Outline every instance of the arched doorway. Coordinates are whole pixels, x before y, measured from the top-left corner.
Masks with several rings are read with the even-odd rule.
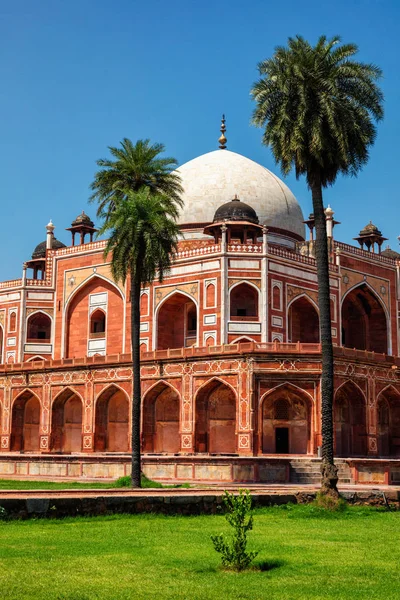
[[[314,343],[319,343],[320,339],[319,322],[319,316],[317,311],[311,302],[303,296],[291,303],[288,313],[289,337],[289,342]]]
[[[157,349],[172,349],[191,346],[196,344],[197,338],[197,308],[193,300],[178,292],[168,297],[163,303],[159,309],[157,319]]]
[[[388,353],[388,347],[387,321],[385,311],[381,303],[369,286],[362,284],[349,292],[344,299],[342,307],[342,340],[343,346],[382,353]]]
[[[145,396],[143,400],[143,440],[142,444],[144,452],[157,453],[178,453],[180,449],[179,421],[180,409],[180,401],[177,392],[169,386],[161,382],[149,391]]]
[[[380,457],[396,457],[400,456],[400,393],[392,387],[389,387],[379,395],[377,405],[377,416],[378,452]]]
[[[40,447],[40,403],[37,397],[31,392],[27,390],[14,401],[12,408],[10,451],[38,452]]]
[[[360,389],[352,382],[347,382],[339,388],[335,395],[334,408],[335,454],[339,456],[365,456],[367,452],[366,410],[365,399]]]
[[[232,288],[230,294],[230,319],[235,321],[246,320],[254,321],[258,320],[259,296],[258,290],[253,287],[253,286],[246,283],[242,283]]]
[[[127,452],[129,449],[129,402],[126,393],[115,386],[111,386],[102,392],[96,402],[94,447],[95,451],[122,452]]]
[[[66,453],[81,452],[82,448],[82,401],[78,395],[72,390],[68,388],[59,395],[54,401],[52,408],[51,451]]]
[[[262,406],[262,452],[266,454],[306,454],[312,451],[310,439],[311,433],[310,412],[310,400],[305,394],[293,386],[285,385],[274,390],[265,397]]]
[[[232,389],[225,384],[217,380],[213,380],[208,384],[201,388],[196,397],[195,452],[226,454],[232,454],[237,452],[236,415],[236,398]]]

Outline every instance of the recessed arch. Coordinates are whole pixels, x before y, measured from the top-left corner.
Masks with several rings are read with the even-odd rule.
[[[180,449],[179,425],[180,421],[180,396],[175,388],[165,381],[159,381],[149,388],[143,396],[143,409],[142,444],[143,452],[150,453],[178,453]]]
[[[384,303],[377,292],[365,281],[354,286],[348,290],[342,299],[341,305],[342,323],[342,345],[346,347],[382,353],[387,353],[390,351],[389,344],[390,336],[388,312]]]
[[[167,295],[159,305],[156,310],[155,314],[156,332],[156,348],[159,350],[163,349],[187,347],[198,344],[198,303],[192,296],[180,290],[176,290]]]
[[[51,343],[51,336],[53,319],[46,311],[38,310],[27,315],[26,324],[26,341],[29,343]]]
[[[393,385],[389,384],[378,394],[376,403],[377,423],[378,452],[380,457],[396,457],[400,456],[400,392]]]
[[[49,360],[49,358],[45,359],[47,358],[42,357],[44,356],[37,355],[34,356],[29,358],[26,362],[42,361]]]
[[[96,308],[90,315],[90,333],[92,337],[102,334],[104,335],[106,331],[106,314],[104,310],[100,308]]]
[[[11,428],[10,451],[38,452],[40,447],[40,428],[41,406],[39,398],[33,391],[27,388],[15,397],[12,403],[11,414]]]
[[[367,453],[366,400],[365,395],[359,386],[353,380],[348,380],[340,385],[335,393],[333,410],[335,443],[335,453],[339,456],[365,456]]]
[[[302,294],[297,296],[289,303],[287,311],[288,317],[288,334],[290,342],[311,343],[319,343],[320,339],[319,314],[318,307],[310,297],[306,294]]]
[[[120,452],[127,452],[129,449],[129,440],[130,404],[128,395],[125,390],[113,383],[104,388],[98,395],[95,401],[95,420],[94,447],[95,451]]]
[[[124,295],[117,285],[108,279],[100,276],[96,273],[84,281],[74,292],[69,299],[64,310],[64,353],[67,358],[83,357],[88,355],[92,355],[96,352],[102,355],[106,354],[108,348],[112,348],[113,353],[122,352],[124,343]],[[106,316],[104,325],[105,331],[91,332],[91,316],[98,310],[102,310]],[[105,294],[104,303],[99,305],[92,304],[92,297],[98,294]],[[101,338],[99,340],[93,339],[97,337]]]
[[[195,396],[195,452],[215,454],[235,454],[237,450],[236,415],[237,413],[237,396],[232,386],[226,382],[218,378],[213,378],[199,387]]]
[[[234,284],[229,289],[229,311],[230,319],[236,321],[257,321],[259,317],[260,289],[251,282],[243,281]]]
[[[288,382],[283,382],[261,396],[260,401],[261,448],[264,454],[306,454],[312,452],[311,429],[311,421],[313,402],[313,397],[308,391]]]
[[[83,398],[76,390],[68,386],[59,392],[52,401],[51,410],[51,441],[50,446],[52,451],[66,453],[81,452],[82,448]]]

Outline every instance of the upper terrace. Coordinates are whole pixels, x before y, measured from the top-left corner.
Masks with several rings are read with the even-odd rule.
[[[106,241],[100,240],[81,245],[73,246],[47,251],[45,279],[33,279],[26,277],[0,282],[0,290],[9,290],[24,287],[49,287],[53,285],[52,274],[53,258],[62,258],[82,254],[104,251]],[[352,256],[390,267],[395,267],[400,261],[377,253],[373,253],[342,242],[335,241],[334,246],[340,253]],[[221,243],[211,243],[198,247],[178,250],[175,256],[175,262],[179,262],[200,257],[211,256],[222,254],[223,248]],[[305,256],[298,251],[294,251],[274,244],[268,244],[266,254],[316,268],[316,260],[310,256]],[[226,254],[263,255],[263,243],[257,242],[248,244],[226,244]],[[329,265],[332,272],[338,271],[338,266],[335,261]]]
[[[191,347],[141,352],[141,363],[146,364],[165,362],[173,362],[197,360],[213,360],[218,357],[240,357],[246,355],[282,358],[286,356],[292,357],[315,358],[321,359],[321,344],[313,343],[281,343],[276,341],[267,343],[246,342],[233,344],[224,344],[215,346]],[[36,360],[20,363],[8,363],[0,364],[0,373],[5,375],[19,372],[46,371],[70,368],[85,368],[100,365],[128,365],[133,361],[130,353],[99,356],[44,360]],[[384,364],[394,369],[400,369],[400,356],[395,356],[379,353],[342,347],[334,347],[334,356],[338,359],[344,358],[353,361],[365,363]]]

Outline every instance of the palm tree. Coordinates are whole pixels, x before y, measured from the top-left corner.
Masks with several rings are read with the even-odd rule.
[[[297,179],[303,174],[311,191],[316,229],[316,253],[322,358],[321,392],[322,396],[322,493],[337,496],[337,469],[334,464],[333,433],[333,380],[334,370],[330,310],[328,249],[322,189],[334,184],[339,174],[355,176],[369,158],[369,150],[377,136],[374,121],[379,121],[383,116],[383,95],[376,82],[383,75],[377,66],[358,62],[352,59],[359,49],[353,44],[341,44],[338,35],[329,40],[322,35],[314,47],[300,36],[288,39],[288,47],[277,47],[273,56],[258,65],[260,78],[254,85],[250,93],[257,104],[253,116],[253,124],[264,128],[263,144],[271,147],[275,160],[279,163],[284,174],[288,174],[294,166]]]
[[[151,144],[149,139],[139,140],[134,144],[129,138],[124,138],[120,148],[109,147],[110,153],[115,160],[109,159],[99,159],[96,164],[101,168],[96,174],[90,187],[93,192],[90,198],[91,202],[98,201],[97,217],[102,218],[108,218],[118,204],[126,195],[127,190],[138,191],[142,186],[146,186],[154,193],[165,195],[180,204],[180,195],[182,191],[179,174],[171,171],[178,165],[176,159],[169,157],[159,157],[165,149],[163,144],[157,143]]]
[[[154,193],[148,188],[144,186],[137,191],[124,189],[124,198],[116,204],[113,211],[109,214],[99,234],[110,233],[103,255],[111,254],[111,271],[115,280],[124,283],[130,277],[132,368],[133,374],[132,423],[132,486],[140,488],[141,482],[140,432],[141,412],[140,351],[140,297],[142,287],[151,283],[157,278],[161,282],[164,275],[169,269],[178,240],[179,228],[175,221],[178,214],[178,203],[169,196]]]

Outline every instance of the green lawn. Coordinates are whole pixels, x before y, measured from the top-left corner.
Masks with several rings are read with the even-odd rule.
[[[62,482],[30,480],[12,480],[0,479],[0,490],[53,490],[76,489],[105,489],[126,487],[130,487],[130,477],[124,477],[114,481],[108,482],[73,482],[66,481]],[[190,488],[189,484],[185,483],[173,485],[159,483],[148,479],[142,475],[142,488]]]
[[[379,511],[368,508],[351,508],[339,515],[323,516],[312,506],[288,506],[255,511],[255,529],[250,534],[250,548],[260,550],[255,564],[264,564],[264,570],[254,570],[239,574],[222,571],[219,567],[219,557],[212,548],[210,534],[229,530],[223,516],[169,517],[151,515],[117,516],[60,520],[43,520],[0,522],[0,595],[3,600],[34,599],[84,600],[95,599],[144,599],[233,600],[314,599],[325,598],[353,600],[400,599],[400,538],[399,533],[400,513]],[[266,562],[275,567],[265,571]]]

